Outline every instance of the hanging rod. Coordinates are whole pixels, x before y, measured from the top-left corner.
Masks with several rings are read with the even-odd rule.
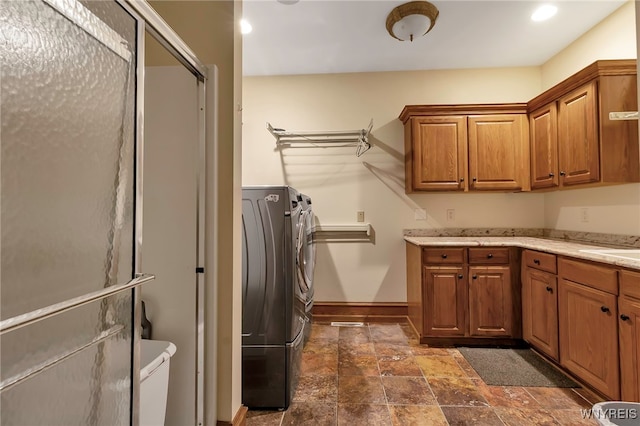
[[[336,147],[335,143],[341,146],[357,146],[356,155],[359,157],[371,148],[368,138],[373,126],[373,120],[372,118],[367,129],[339,131],[289,131],[279,128],[274,128],[271,124],[267,122],[267,129],[276,138],[276,145],[280,146],[285,144],[289,145],[294,144],[305,143],[317,146],[324,144],[331,144]]]
[[[639,115],[638,111],[623,111],[621,112],[610,112],[609,115],[609,119],[612,120],[637,120],[639,119]]]

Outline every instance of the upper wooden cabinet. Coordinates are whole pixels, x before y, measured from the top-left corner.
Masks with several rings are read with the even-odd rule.
[[[525,104],[505,104],[501,105],[422,105],[406,106],[400,116],[405,126],[405,189],[407,193],[418,191],[457,191],[480,190],[517,191],[529,189],[528,128]]]
[[[597,61],[524,104],[426,105],[406,105],[399,117],[405,128],[405,191],[409,193],[420,191],[464,191],[475,190],[512,191],[545,190],[571,187],[575,185],[595,185],[640,182],[640,152],[637,120],[611,120],[609,114],[613,112],[629,112],[638,110],[637,80],[637,60],[602,60]]]
[[[528,148],[526,130],[526,116],[522,114],[500,114],[498,115],[476,115],[468,117],[469,175],[471,179],[470,188],[480,190],[521,190],[527,188],[528,180],[527,154]]]
[[[407,178],[411,179],[410,186],[415,190],[459,190],[464,189],[467,175],[467,129],[466,118],[462,116],[436,117],[430,116],[426,117],[418,117],[410,121],[411,131],[406,133],[413,136],[413,140],[408,140],[409,148],[413,152],[411,166],[411,173],[407,173]]]
[[[531,189],[566,187],[574,185],[640,182],[640,158],[638,140],[638,126],[636,120],[610,120],[609,112],[638,111],[637,97],[636,60],[609,60],[596,62],[528,102],[531,146]]]
[[[530,128],[531,170],[531,189],[545,188],[549,188],[558,186],[558,146],[557,123],[557,107],[555,102],[543,106],[529,114]]]

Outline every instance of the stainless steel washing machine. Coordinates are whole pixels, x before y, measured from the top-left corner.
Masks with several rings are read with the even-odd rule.
[[[298,240],[305,223],[300,194],[295,189],[287,186],[244,187],[242,203],[243,213],[243,266],[242,272],[243,294],[242,349],[242,404],[251,408],[276,408],[285,409],[289,406],[298,381],[306,324],[305,308],[307,301],[306,287],[298,281],[298,259],[302,243]]]

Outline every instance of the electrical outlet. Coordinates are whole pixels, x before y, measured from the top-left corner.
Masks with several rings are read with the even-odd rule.
[[[588,208],[584,207],[580,209],[580,214],[581,222],[589,222],[589,213]]]
[[[424,209],[419,208],[414,210],[414,216],[415,220],[426,220],[427,218],[427,214],[425,209]]]
[[[447,209],[446,212],[446,220],[447,222],[451,222],[455,221],[455,209]]]
[[[357,222],[364,222],[365,220],[365,212],[363,211],[357,211]]]

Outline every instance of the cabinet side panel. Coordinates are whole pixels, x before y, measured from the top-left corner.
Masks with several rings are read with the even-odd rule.
[[[404,125],[404,143],[405,175],[405,193],[412,193],[413,191],[412,179],[413,175],[413,159],[412,136],[412,125],[413,119],[409,119]]]
[[[415,245],[410,243],[406,243],[406,256],[407,278],[407,293],[408,315],[409,319],[421,337],[423,334],[423,317],[422,276],[421,253],[421,247]]]
[[[624,76],[602,76],[599,83],[600,121],[600,149],[602,182],[640,182],[640,162],[638,128],[637,120],[609,120],[609,112],[638,111],[637,86],[637,79],[635,75],[626,75]]]

